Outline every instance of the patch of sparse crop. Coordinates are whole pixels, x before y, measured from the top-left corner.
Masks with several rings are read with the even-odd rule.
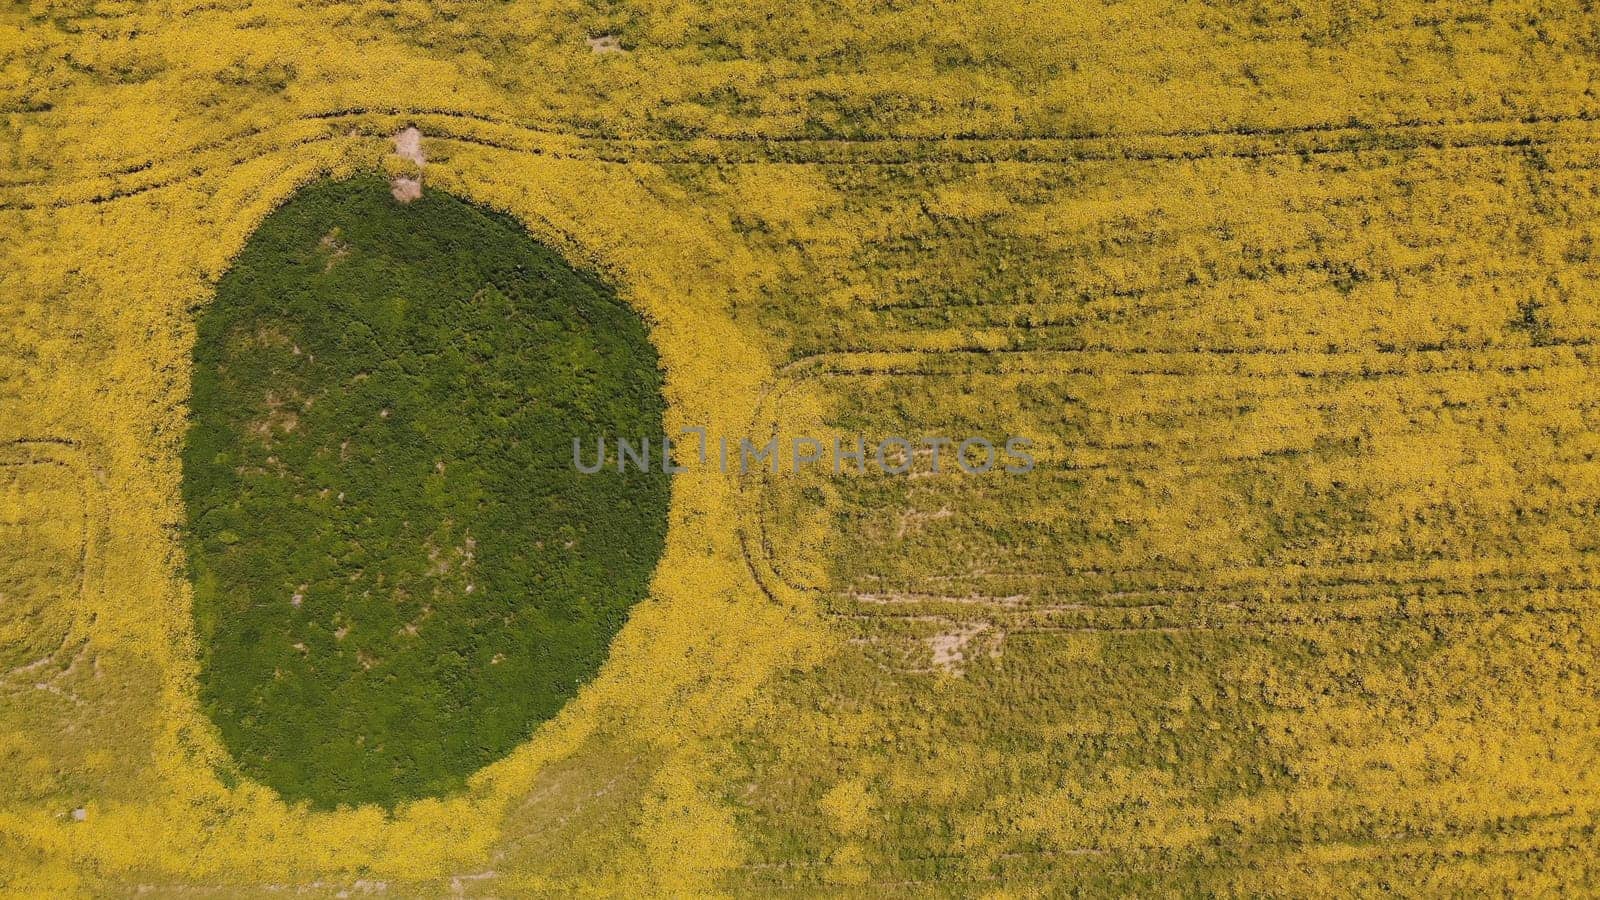
[[[295,799],[319,805],[395,801],[452,790],[469,774],[524,740],[596,671],[633,603],[641,599],[664,540],[667,475],[634,471],[579,475],[570,462],[574,435],[660,433],[661,377],[643,322],[598,281],[573,269],[515,224],[436,191],[410,206],[395,203],[381,179],[365,177],[309,187],[263,223],[200,317],[195,353],[192,424],[183,458],[196,617],[202,650],[201,695],[242,770]]]

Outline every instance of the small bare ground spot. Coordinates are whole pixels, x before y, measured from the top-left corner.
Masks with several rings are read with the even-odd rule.
[[[336,227],[322,237],[319,241],[319,248],[327,254],[324,271],[330,270],[341,260],[350,254],[350,244],[340,239],[340,229]],[[295,353],[299,355],[299,348],[295,347]]]
[[[963,674],[964,666],[979,648],[973,645],[973,640],[991,629],[988,622],[967,622],[958,625],[950,631],[942,632],[927,639],[931,649],[933,665],[957,676]],[[986,642],[991,656],[998,655],[999,640],[997,635],[995,640]]]
[[[619,54],[628,52],[622,47],[620,36],[615,34],[605,34],[586,38],[586,43],[594,54]]]
[[[414,164],[418,170],[416,175],[395,175],[390,181],[392,195],[399,203],[409,203],[422,197],[421,171],[425,165],[426,158],[421,145],[421,132],[414,125],[401,131],[394,136],[395,155]]]
[[[281,397],[275,392],[268,391],[264,400],[266,411],[265,415],[249,424],[249,429],[260,438],[263,443],[270,446],[275,433],[287,434],[295,431],[299,427],[298,412],[311,404],[296,395]]]
[[[391,180],[391,192],[395,199],[402,203],[409,203],[422,197],[421,183],[419,179],[403,176],[397,176]]]
[[[396,154],[420,166],[425,164],[426,158],[421,146],[421,132],[415,126],[411,126],[396,134],[393,139]]]

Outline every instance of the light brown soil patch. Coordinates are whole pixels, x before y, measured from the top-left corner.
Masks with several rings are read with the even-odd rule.
[[[964,665],[968,657],[968,646],[976,637],[989,629],[988,623],[980,622],[962,623],[952,631],[939,633],[928,639],[932,652],[932,661],[934,666],[956,675],[962,674]]]
[[[339,229],[335,228],[323,236],[319,242],[319,247],[329,255],[324,267],[324,271],[331,270],[336,264],[350,253],[349,244],[339,238]]]
[[[391,180],[391,192],[395,199],[402,203],[409,203],[420,198],[423,195],[420,180],[410,177],[398,176]]]
[[[421,131],[413,126],[405,129],[394,136],[395,151],[397,155],[421,166],[425,164],[426,159],[421,146]]]
[[[421,144],[421,131],[412,125],[394,136],[395,154],[415,164],[420,171],[425,165],[426,159]],[[420,198],[422,194],[422,185],[420,176],[396,176],[391,179],[391,193],[398,202],[408,203]]]

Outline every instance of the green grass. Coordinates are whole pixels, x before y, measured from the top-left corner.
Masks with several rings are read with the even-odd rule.
[[[597,279],[576,271],[513,222],[436,191],[405,207],[392,200],[383,181],[371,176],[307,187],[262,224],[199,317],[183,487],[201,659],[201,697],[243,773],[313,806],[396,801],[446,792],[526,738],[596,672],[632,604],[642,598],[664,542],[669,477],[658,472],[579,474],[572,464],[572,437],[661,434],[661,373],[644,322]]]

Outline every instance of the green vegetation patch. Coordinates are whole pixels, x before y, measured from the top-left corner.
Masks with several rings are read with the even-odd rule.
[[[597,279],[576,271],[512,221],[438,192],[401,206],[378,178],[309,186],[262,224],[200,317],[194,355],[192,421],[182,459],[203,699],[242,772],[313,806],[396,801],[446,792],[526,738],[596,672],[632,604],[643,597],[665,539],[669,476],[658,472],[579,474],[572,462],[574,436],[661,434],[663,406],[658,361],[642,320]]]

